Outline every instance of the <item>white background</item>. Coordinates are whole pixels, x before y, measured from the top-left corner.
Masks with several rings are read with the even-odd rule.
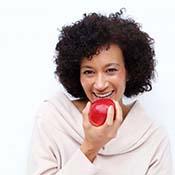
[[[81,18],[83,13],[87,12],[101,12],[105,14],[118,11],[120,8],[125,7],[129,16],[142,24],[142,29],[150,34],[155,40],[156,59],[158,60],[157,71],[157,79],[153,84],[153,91],[140,97],[141,100],[152,117],[162,123],[169,133],[172,148],[172,152],[175,161],[175,116],[174,112],[175,106],[175,77],[175,21],[175,5],[173,1],[147,0],[144,1],[138,0],[127,1],[123,0],[110,0],[106,1],[98,0],[79,1],[39,0],[17,0],[13,1],[7,0],[5,1],[0,1],[0,120],[0,173],[8,175],[26,175],[26,165],[29,148],[30,139],[33,126],[35,113],[39,105],[42,100],[58,91],[60,88],[54,76],[55,65],[53,63],[54,50],[59,32],[58,31],[62,25],[69,24]]]

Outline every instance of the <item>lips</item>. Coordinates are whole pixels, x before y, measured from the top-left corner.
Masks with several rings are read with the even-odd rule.
[[[100,98],[106,98],[110,97],[113,93],[115,91],[109,91],[111,92],[107,92],[102,94],[103,93],[99,94],[94,92],[93,95],[94,93],[95,97]]]

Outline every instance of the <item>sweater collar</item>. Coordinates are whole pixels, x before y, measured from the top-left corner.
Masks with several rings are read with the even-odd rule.
[[[137,99],[127,115],[125,119],[118,130],[116,137],[106,144],[99,152],[99,154],[104,155],[109,155],[122,154],[130,151],[138,147],[149,138],[149,137],[151,133],[150,127],[151,128],[153,122],[147,115],[145,111],[142,106],[138,100]],[[84,131],[82,125],[82,115],[80,112],[65,94],[58,100],[61,100],[66,108],[69,107],[69,112],[73,114],[71,115],[66,115],[67,121],[71,121],[70,122],[69,124],[72,129],[72,136],[77,142],[82,143],[84,138]]]
[[[145,111],[139,101],[136,101],[132,108],[129,112],[125,119],[118,130],[116,137],[106,144],[103,149],[100,150],[99,154],[105,155],[122,154],[130,151],[135,149],[141,145],[145,140],[147,140],[151,133],[151,130],[148,128],[150,128],[152,124],[152,120],[148,117]]]

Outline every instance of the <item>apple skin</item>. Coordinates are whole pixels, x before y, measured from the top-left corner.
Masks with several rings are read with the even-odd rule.
[[[89,120],[91,124],[97,127],[103,125],[105,122],[107,116],[107,112],[109,107],[110,106],[112,105],[114,109],[114,116],[116,112],[116,109],[115,104],[111,99],[105,98],[101,99],[98,99],[92,103],[91,107],[90,108],[89,116]]]

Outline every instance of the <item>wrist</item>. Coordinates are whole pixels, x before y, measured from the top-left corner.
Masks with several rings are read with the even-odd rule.
[[[92,162],[93,162],[96,157],[98,153],[98,151],[91,146],[93,145],[86,143],[88,142],[83,142],[83,143],[80,147],[80,149],[88,159]]]

